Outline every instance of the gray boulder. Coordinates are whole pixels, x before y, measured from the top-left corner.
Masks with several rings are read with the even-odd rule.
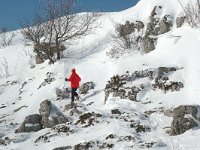
[[[152,38],[148,37],[150,36],[145,36],[142,38],[141,45],[141,46],[145,53],[148,53],[155,49],[155,43],[156,39]]]
[[[57,100],[68,98],[70,97],[70,94],[71,92],[69,88],[66,88],[62,90],[58,88],[56,88],[56,92]]]
[[[186,17],[177,17],[176,20],[176,24],[177,28],[181,27],[182,26],[184,22]]]
[[[30,115],[26,117],[24,121],[21,125],[16,131],[16,133],[25,132],[34,132],[38,131],[42,129],[42,125],[41,122],[42,116],[38,114],[32,114],[34,115]]]
[[[44,100],[40,105],[39,112],[41,115],[42,116],[49,116],[51,111],[52,105],[50,101],[48,100]]]
[[[135,26],[138,32],[142,29],[144,28],[144,23],[141,21],[136,21],[135,24]]]
[[[190,129],[191,129],[198,126],[198,124],[199,118],[197,118],[198,108],[199,110],[200,106],[185,105],[181,105],[173,110],[173,120],[171,124],[171,132],[170,130],[171,135],[178,135],[183,133]]]
[[[39,110],[40,114],[42,117],[41,124],[45,127],[50,128],[58,124],[60,124],[68,122],[68,120],[56,106],[52,104],[49,100],[47,100],[43,101],[40,105],[40,109]]]
[[[79,89],[80,93],[83,94],[87,94],[89,90],[94,89],[95,84],[92,82],[87,82],[83,84],[82,84]]]
[[[170,17],[171,16],[167,15],[163,17],[159,23],[159,25],[160,29],[159,34],[163,34],[170,31],[170,29],[172,26],[172,20],[171,22]]]

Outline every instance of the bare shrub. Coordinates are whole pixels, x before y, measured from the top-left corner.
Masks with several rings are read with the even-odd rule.
[[[26,39],[34,43],[34,44],[37,48],[35,49],[38,53],[42,51],[50,61],[52,63],[54,63],[53,56],[54,58],[54,54],[56,54],[57,60],[61,59],[63,49],[64,50],[68,48],[63,46],[73,44],[73,41],[82,36],[84,36],[90,33],[90,32],[93,28],[92,24],[96,20],[97,16],[95,13],[76,14],[74,8],[75,4],[75,0],[46,0],[45,11],[44,15],[36,15],[33,25],[26,24],[28,23],[23,24],[24,29],[23,27],[22,33]]]
[[[8,63],[5,57],[4,56],[0,63],[0,77],[7,77],[5,78],[9,77],[9,72]]]
[[[124,54],[125,53],[130,53],[139,49],[138,41],[139,39],[137,33],[139,32],[135,33],[135,27],[134,23],[130,23],[129,21],[125,21],[127,22],[123,25],[124,24],[117,24],[115,27],[115,32],[112,36],[113,40],[113,45],[112,49],[108,52],[107,51],[107,55],[113,58],[117,58]]]
[[[181,0],[178,0],[179,3],[183,9],[185,18],[187,23],[193,28],[194,27],[198,27],[198,26],[200,23],[200,2],[199,0],[195,0],[197,1],[195,2],[190,1],[186,6],[182,6],[184,5],[179,1]]]
[[[15,34],[13,33],[9,33],[6,27],[3,27],[0,31],[0,45],[1,47],[5,47],[11,45],[13,41],[13,39],[15,36]]]

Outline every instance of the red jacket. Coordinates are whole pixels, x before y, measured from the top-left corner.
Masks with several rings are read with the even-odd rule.
[[[72,73],[70,77],[67,81],[70,81],[71,83],[71,88],[79,88],[79,83],[81,80],[81,79],[78,75],[78,73],[77,75],[75,71],[72,71]]]

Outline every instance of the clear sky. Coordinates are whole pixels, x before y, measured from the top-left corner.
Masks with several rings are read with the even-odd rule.
[[[5,27],[6,27],[10,30],[14,30],[15,29],[20,28],[20,22],[21,22],[25,20],[31,20],[33,17],[34,13],[40,9],[44,3],[44,0],[0,0],[0,28]],[[135,5],[139,0],[76,0],[79,5],[79,8],[83,11],[98,11],[105,12],[120,11],[126,9]]]

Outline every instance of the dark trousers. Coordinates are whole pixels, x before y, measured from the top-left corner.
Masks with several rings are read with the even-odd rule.
[[[71,91],[71,102],[74,102],[74,97],[76,96],[77,97],[78,96],[77,91],[76,93],[77,88],[72,88]]]

